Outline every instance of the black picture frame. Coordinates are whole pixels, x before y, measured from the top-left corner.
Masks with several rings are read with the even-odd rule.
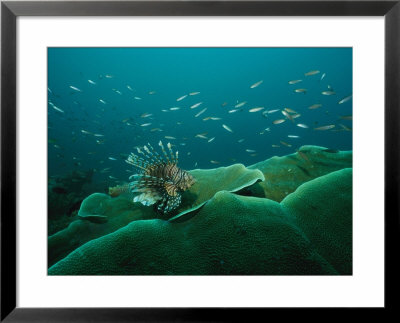
[[[396,299],[398,283],[398,274],[395,260],[399,254],[399,187],[399,154],[400,63],[400,0],[390,1],[270,1],[259,1],[85,1],[80,2],[36,1],[5,1],[1,3],[1,321],[10,322],[129,322],[134,321],[158,322],[172,321],[176,322],[203,321],[237,321],[243,314],[248,318],[244,321],[255,320],[252,315],[263,315],[266,309],[189,308],[16,308],[17,291],[16,286],[16,131],[16,20],[18,16],[384,16],[385,24],[385,187],[385,309],[375,309],[380,316],[383,310],[396,310]]]

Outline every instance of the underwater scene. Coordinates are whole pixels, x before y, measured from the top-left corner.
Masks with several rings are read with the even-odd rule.
[[[352,275],[352,48],[63,48],[48,48],[48,275]]]

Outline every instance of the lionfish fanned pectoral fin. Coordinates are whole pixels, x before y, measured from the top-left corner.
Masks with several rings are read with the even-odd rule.
[[[160,193],[160,189],[158,189],[164,185],[164,180],[159,178],[147,175],[136,174],[129,177],[134,179],[129,185],[131,193],[142,193],[135,196],[133,199],[134,202],[139,202],[146,206],[154,204],[159,201],[163,197]]]
[[[159,201],[161,197],[157,194],[159,193],[155,191],[150,191],[143,193],[134,197],[133,200],[133,202],[139,202],[144,205],[147,206],[153,205]]]
[[[178,194],[175,196],[171,196],[165,193],[157,207],[158,211],[159,211],[165,214],[169,213],[174,210],[180,205],[181,201],[181,196],[182,195]]]

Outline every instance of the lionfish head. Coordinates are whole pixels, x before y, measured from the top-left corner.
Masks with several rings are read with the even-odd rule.
[[[183,176],[181,180],[177,185],[180,190],[184,191],[190,188],[196,181],[193,176],[189,173],[185,171],[183,171]]]

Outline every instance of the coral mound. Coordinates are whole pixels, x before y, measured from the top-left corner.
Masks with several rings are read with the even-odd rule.
[[[260,186],[267,183],[263,179],[266,174],[273,174],[264,164],[272,165],[271,159],[260,164],[260,170],[253,165],[250,169],[239,164],[210,170],[194,170],[190,172],[197,180],[184,199],[178,214],[170,220],[156,218],[151,208],[137,205],[122,197],[112,198],[102,194],[90,196],[83,204],[79,213],[82,218],[79,222],[85,230],[58,232],[66,239],[73,239],[77,231],[87,240],[55,258],[61,259],[49,268],[49,275],[335,275],[339,274],[350,275],[352,271],[352,175],[351,162],[351,152],[336,152],[320,147],[306,146],[308,157],[300,157],[310,165],[306,169],[312,176],[293,178],[297,186],[291,188],[292,193],[281,194],[286,184],[278,185],[278,202],[264,197],[238,195],[231,192],[260,192]],[[290,160],[299,157],[295,154],[282,157],[284,167],[275,162],[277,169],[286,167]],[[282,180],[289,183],[293,172],[276,172]],[[96,216],[106,217],[106,222],[96,221]]]
[[[132,203],[130,194],[124,194],[126,191],[122,185],[121,195],[114,194],[119,188],[112,188],[113,196],[119,196],[115,198],[99,193],[92,194],[84,200],[78,213],[78,220],[73,222],[66,228],[49,237],[48,241],[49,245],[48,260],[50,266],[83,244],[93,239],[95,239],[119,229],[132,221],[147,219],[153,219],[161,216],[152,208],[144,206],[140,203]],[[263,174],[258,170],[250,170],[241,164],[236,164],[228,167],[221,167],[216,169],[202,170],[194,170],[190,172],[196,179],[196,184],[184,193],[182,203],[172,220],[179,221],[184,220],[182,216],[201,207],[220,190],[237,191],[260,180],[264,179]]]
[[[336,274],[336,270],[312,248],[307,238],[299,228],[294,225],[283,211],[279,203],[266,199],[239,196],[225,191],[220,191],[193,218],[182,223],[173,223],[161,220],[136,221],[117,231],[104,237],[89,242],[49,269],[49,274],[88,275],[104,274],[133,275],[146,275],[150,274],[161,275],[244,275],[255,274],[259,275],[302,274]]]
[[[259,169],[265,177],[265,181],[256,183],[246,190],[245,194],[248,195],[268,198],[273,200],[279,202],[289,194],[295,191],[297,187],[306,182],[316,178],[344,168],[352,168],[352,151],[339,151],[317,146],[301,146],[296,153],[280,157],[276,156],[248,167],[250,169]]]

